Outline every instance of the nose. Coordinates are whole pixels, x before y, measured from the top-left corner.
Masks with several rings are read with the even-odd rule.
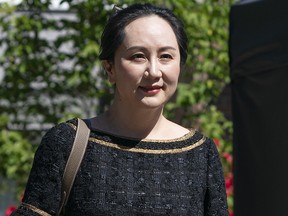
[[[148,78],[148,77],[152,79],[159,78],[162,76],[161,68],[158,62],[159,61],[152,59],[154,60],[150,60],[148,64],[147,68],[144,74],[147,78]]]

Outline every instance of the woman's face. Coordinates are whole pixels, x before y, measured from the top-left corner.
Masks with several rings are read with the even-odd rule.
[[[180,70],[180,54],[175,34],[169,24],[163,19],[157,16],[153,15],[136,19],[125,27],[125,37],[122,43],[116,51],[113,63],[104,62],[104,66],[108,72],[109,76],[111,82],[115,83],[116,89],[115,100],[129,106],[130,108],[142,106],[153,108],[162,107],[174,93],[176,89]]]

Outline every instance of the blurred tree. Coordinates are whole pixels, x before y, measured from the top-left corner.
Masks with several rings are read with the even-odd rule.
[[[23,189],[27,181],[28,174],[31,168],[33,157],[33,152],[35,151],[35,147],[31,145],[31,143],[22,136],[22,134],[16,131],[11,131],[4,129],[8,119],[4,116],[0,116],[0,125],[1,129],[0,134],[0,176],[3,176],[8,179],[16,181],[17,186],[17,196],[19,197],[20,194],[23,193]],[[5,185],[0,185],[2,188],[3,186],[5,190]]]

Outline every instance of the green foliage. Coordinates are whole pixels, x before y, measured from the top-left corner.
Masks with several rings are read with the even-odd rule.
[[[0,125],[1,130],[0,133],[0,176],[4,176],[9,179],[15,181],[19,185],[18,190],[18,196],[23,192],[23,188],[27,181],[28,174],[31,168],[31,164],[33,159],[33,154],[36,148],[30,144],[28,140],[26,140],[22,137],[21,133],[14,131],[8,131],[5,127],[8,121],[7,116],[2,116],[1,114],[0,119],[1,124]],[[0,184],[1,188],[5,185]]]
[[[98,59],[100,38],[103,27],[111,12],[113,4],[125,5],[143,1],[131,0],[87,0],[83,1],[69,0],[62,0],[61,4],[69,4],[69,10],[66,16],[58,18],[48,12],[52,1],[46,0],[23,0],[16,8],[5,4],[0,4],[0,27],[1,37],[0,44],[4,49],[4,54],[0,58],[0,64],[6,73],[0,87],[0,102],[1,118],[5,118],[5,124],[0,120],[0,157],[0,171],[3,176],[15,179],[21,179],[20,186],[25,180],[31,165],[32,155],[35,150],[32,144],[38,143],[46,124],[51,125],[75,116],[92,116],[99,112],[103,112],[110,103],[113,90],[108,84]],[[216,102],[225,85],[229,84],[228,51],[228,18],[230,6],[234,0],[148,0],[147,2],[169,7],[182,19],[186,29],[189,41],[189,55],[187,63],[183,68],[176,96],[166,105],[165,114],[171,119],[187,127],[193,127],[201,130],[208,136],[221,142],[220,152],[232,153],[232,125],[216,107]],[[31,131],[31,123],[38,123],[38,128]],[[231,164],[226,164],[225,168],[226,172],[231,172]],[[50,33],[58,33],[57,38],[51,38]]]
[[[228,50],[228,21],[229,9],[232,2],[231,0],[206,0],[201,3],[196,3],[196,1],[190,1],[185,3],[180,1],[176,3],[171,2],[172,5],[176,14],[181,17],[186,27],[189,40],[189,55],[187,65],[184,69],[180,81],[180,86],[177,97],[181,97],[174,104],[173,108],[179,108],[186,107],[187,111],[195,114],[196,116],[204,112],[205,113],[210,110],[207,108],[211,105],[215,104],[224,86],[229,83]],[[193,108],[196,104],[201,104],[202,109],[197,109],[196,114]],[[185,94],[185,99],[180,95]],[[186,91],[189,90],[189,96]]]
[[[0,143],[2,144],[0,147],[0,156],[1,154],[0,162],[2,165],[0,170],[2,175],[10,179],[16,180],[21,187],[23,187],[27,180],[27,173],[29,172],[33,158],[33,149],[31,144],[26,140],[18,133],[13,131],[2,130],[0,133]]]

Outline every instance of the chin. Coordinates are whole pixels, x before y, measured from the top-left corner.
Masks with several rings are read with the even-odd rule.
[[[141,101],[142,106],[146,106],[145,107],[153,109],[158,108],[163,108],[163,107],[167,101],[168,100],[162,100],[155,98],[151,99],[153,98],[143,98]]]

